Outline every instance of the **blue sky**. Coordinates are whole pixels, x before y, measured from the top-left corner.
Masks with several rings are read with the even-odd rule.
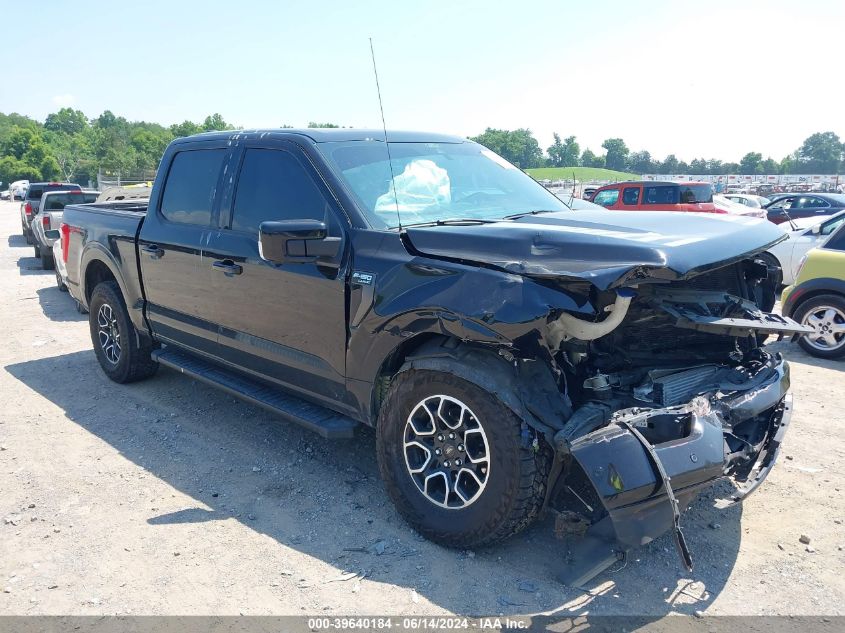
[[[0,112],[15,111],[41,119],[66,104],[95,117],[106,108],[122,116],[168,124],[220,112],[227,121],[246,127],[303,126],[314,119],[365,128],[381,126],[367,38],[374,39],[388,127],[474,135],[489,127],[530,127],[545,148],[556,131],[598,151],[603,138],[621,136],[632,150],[649,149],[657,158],[674,151],[682,160],[708,156],[734,161],[752,149],[779,159],[796,148],[811,132],[831,130],[845,137],[845,2],[838,0],[699,2],[630,1],[626,2],[367,1],[273,2],[160,2],[128,3],[42,0],[27,3],[2,0],[5,8],[17,4],[27,24],[58,25],[47,46],[38,46],[30,33],[23,48],[4,37],[2,66],[9,71],[22,62],[17,89],[0,88]],[[46,79],[37,83],[27,78],[31,68]]]

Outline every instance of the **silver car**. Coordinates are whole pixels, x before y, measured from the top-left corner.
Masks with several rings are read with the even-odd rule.
[[[53,240],[46,232],[60,227],[64,208],[67,204],[82,204],[96,201],[99,191],[85,192],[78,190],[66,190],[64,191],[46,191],[42,194],[38,211],[32,218],[30,225],[33,238],[33,245],[36,257],[41,259],[42,269],[49,270],[54,269]]]

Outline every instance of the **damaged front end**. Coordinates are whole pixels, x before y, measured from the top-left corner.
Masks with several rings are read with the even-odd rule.
[[[683,564],[691,571],[693,561],[680,526],[680,514],[703,488],[726,476],[735,484],[735,495],[722,505],[739,502],[758,487],[773,466],[791,414],[789,367],[780,355],[770,354],[757,343],[771,333],[782,337],[805,329],[792,320],[761,311],[749,297],[754,268],[743,262],[681,282],[621,289],[596,298],[608,316],[603,321],[587,322],[568,315],[549,324],[548,339],[558,346],[554,359],[566,381],[566,396],[574,406],[572,416],[554,436],[555,456],[544,506],[556,515],[555,528],[557,535],[582,537],[575,557],[560,576],[564,583],[579,586],[621,558],[628,550],[645,544],[671,529]]]

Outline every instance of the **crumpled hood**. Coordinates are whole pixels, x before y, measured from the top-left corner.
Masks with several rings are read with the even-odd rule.
[[[601,290],[650,280],[672,280],[690,277],[708,270],[730,264],[762,251],[786,237],[783,231],[769,221],[739,216],[664,212],[622,212],[580,211],[550,213],[488,224],[448,225],[406,228],[405,232],[414,249],[427,256],[497,267],[516,274],[548,278],[560,277],[589,281]]]

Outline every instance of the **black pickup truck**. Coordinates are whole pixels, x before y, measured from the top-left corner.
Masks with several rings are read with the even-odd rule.
[[[759,343],[768,336],[801,333],[807,328],[768,311],[773,301],[766,292],[769,269],[756,255],[785,236],[768,221],[694,214],[572,211],[532,179],[484,147],[464,139],[430,134],[390,133],[355,130],[274,130],[201,134],[172,142],[163,157],[149,200],[68,206],[64,212],[68,289],[89,313],[94,353],[108,377],[122,383],[151,376],[161,364],[205,381],[331,438],[349,438],[360,423],[376,427],[376,453],[387,491],[409,523],[427,537],[451,547],[478,547],[512,535],[543,513],[554,515],[557,534],[582,536],[581,555],[564,567],[561,578],[575,584],[601,571],[629,550],[671,529],[686,567],[692,564],[680,527],[680,513],[702,488],[726,476],[736,483],[735,503],[760,485],[775,461],[791,412],[788,363]]]

